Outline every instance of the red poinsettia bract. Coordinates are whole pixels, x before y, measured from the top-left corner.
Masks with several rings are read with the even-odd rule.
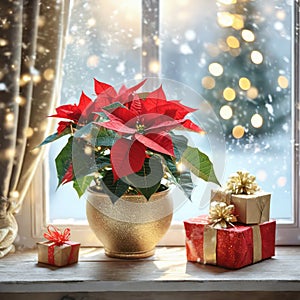
[[[164,93],[162,87],[148,94],[146,98],[142,99],[135,94],[130,100],[125,103],[126,107],[118,107],[111,112],[103,110],[109,120],[101,123],[95,123],[118,133],[122,137],[111,147],[111,159],[112,169],[115,181],[122,177],[140,171],[145,161],[147,149],[163,154],[174,156],[174,146],[169,131],[181,125],[193,131],[202,132],[202,129],[191,121],[183,119],[186,115],[194,110],[179,103],[179,101],[167,101]]]

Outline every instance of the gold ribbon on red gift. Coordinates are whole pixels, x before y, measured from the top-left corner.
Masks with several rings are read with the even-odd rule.
[[[213,201],[210,206],[209,215],[209,222],[212,227],[217,228],[226,228],[229,226],[233,226],[232,222],[233,223],[238,221],[236,217],[233,213],[235,208],[234,205],[228,205],[224,202]]]
[[[70,241],[69,242],[70,234],[70,229],[66,228],[63,232],[53,225],[49,225],[48,227],[47,225],[47,233],[44,233],[44,237],[49,241],[51,242],[51,243],[48,248],[48,261],[50,264],[54,264],[54,250],[56,246],[62,246],[63,244],[67,244],[71,246],[71,251],[68,260],[69,263],[73,258],[74,254],[74,245],[77,244]]]
[[[210,226],[205,226],[204,230],[203,239],[203,251],[204,263],[207,264],[211,264],[216,265],[217,263],[217,255],[216,251],[217,247],[217,230],[219,229],[216,229]],[[262,244],[261,233],[259,225],[255,225],[253,226],[249,226],[252,228],[253,244],[253,261],[251,262],[255,263],[261,260],[262,260]]]

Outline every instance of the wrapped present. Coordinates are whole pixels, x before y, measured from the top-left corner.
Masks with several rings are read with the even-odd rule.
[[[219,190],[211,190],[211,201],[219,201],[224,202],[229,205],[229,204],[233,204],[235,207],[235,213],[237,217],[238,222],[246,224],[257,224],[265,222],[269,220],[270,214],[270,208],[271,194],[261,191],[255,181],[255,176],[250,175],[248,172],[244,172],[238,171],[238,172],[230,176],[225,189]]]
[[[260,261],[271,257],[275,255],[275,237],[276,221],[270,221],[255,225],[245,225],[237,223],[227,228],[214,228],[209,216],[205,215],[194,218],[184,221],[184,225],[186,233],[186,252],[188,261],[196,262],[221,266],[226,268],[237,269]]]
[[[70,233],[70,229],[66,228],[63,232],[51,225],[47,227],[48,232],[43,235],[48,240],[46,241],[37,243],[38,251],[38,262],[56,266],[60,267],[72,264],[78,262],[79,251],[80,247],[80,243],[76,242],[69,241]]]

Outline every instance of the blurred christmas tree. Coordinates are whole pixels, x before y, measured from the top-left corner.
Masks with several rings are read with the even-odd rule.
[[[218,12],[216,18],[219,29],[220,37],[215,43],[210,43],[206,45],[208,72],[202,79],[203,90],[201,92],[205,99],[210,102],[214,109],[219,115],[227,138],[237,139],[241,142],[249,143],[255,136],[278,134],[290,131],[291,67],[291,11],[288,1],[269,0],[265,1],[245,0],[217,0]]]

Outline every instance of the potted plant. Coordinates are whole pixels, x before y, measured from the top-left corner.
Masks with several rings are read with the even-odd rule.
[[[71,181],[80,198],[87,191],[87,215],[90,226],[104,245],[107,255],[121,257],[143,257],[151,255],[156,244],[169,227],[172,217],[172,199],[170,186],[177,185],[189,198],[192,188],[191,173],[204,180],[219,184],[211,162],[207,156],[196,147],[191,147],[182,131],[185,130],[203,133],[202,129],[188,118],[188,114],[192,113],[196,110],[186,106],[175,100],[167,100],[162,86],[153,91],[140,93],[137,91],[144,85],[146,80],[132,87],[128,88],[123,85],[118,92],[111,85],[94,80],[95,100],[91,99],[82,92],[79,103],[59,106],[51,117],[60,118],[56,132],[45,139],[41,145],[47,144],[67,135],[69,140],[55,159],[58,181],[58,186]],[[185,164],[186,172],[181,172],[177,169],[178,164]],[[158,238],[149,233],[149,229],[157,232]]]

